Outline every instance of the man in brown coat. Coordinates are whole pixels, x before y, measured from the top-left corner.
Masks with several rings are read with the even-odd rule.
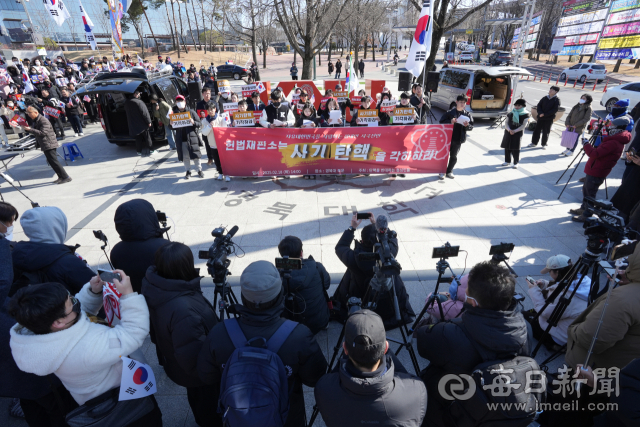
[[[36,146],[42,150],[49,164],[57,175],[58,179],[53,183],[62,184],[73,180],[68,175],[65,170],[58,160],[57,153],[58,144],[55,133],[49,121],[42,116],[34,106],[27,107],[27,113],[33,122],[32,127],[24,127],[25,131],[34,135],[36,142]]]
[[[607,368],[616,367],[622,369],[629,363],[640,356],[640,250],[638,246],[633,254],[629,256],[629,265],[618,287],[612,290],[609,301],[592,355],[588,365],[594,368]],[[606,298],[606,293],[589,306],[568,328],[568,337],[566,361],[574,369],[579,364],[585,364],[585,359],[593,337],[600,319]]]

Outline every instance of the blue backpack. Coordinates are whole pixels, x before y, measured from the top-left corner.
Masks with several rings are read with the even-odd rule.
[[[235,349],[226,364],[222,375],[219,405],[218,410],[222,416],[224,425],[231,427],[280,427],[284,425],[289,411],[289,396],[287,371],[277,353],[298,323],[288,320],[284,322],[268,341],[260,336],[247,340],[236,319],[225,319],[225,327]],[[262,348],[250,346],[256,341],[262,341]]]

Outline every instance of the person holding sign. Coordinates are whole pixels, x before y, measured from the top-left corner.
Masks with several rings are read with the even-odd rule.
[[[203,135],[207,137],[208,144],[212,150],[213,157],[218,174],[217,179],[221,180],[225,179],[223,172],[215,138],[213,128],[220,127],[227,127],[227,122],[217,111],[217,103],[211,101],[208,105],[207,114],[206,118],[202,120],[203,126],[202,131]],[[231,179],[228,175],[226,179],[228,183]]]
[[[178,95],[175,100],[176,104],[173,109],[174,114],[171,115],[172,125],[176,132],[176,140],[177,146],[181,147],[183,154],[183,161],[186,171],[185,179],[189,179],[191,175],[190,161],[192,160],[196,168],[199,177],[204,178],[204,174],[202,170],[200,162],[201,154],[200,147],[201,143],[197,133],[202,126],[201,120],[195,111],[187,107],[184,96]]]
[[[57,100],[49,92],[48,88],[43,88],[41,91],[41,101],[44,106],[44,110],[47,114],[49,122],[50,122],[53,129],[56,133],[56,137],[59,137],[64,140],[65,138],[63,122],[59,119],[62,112],[58,105]],[[56,124],[58,125],[59,131],[56,131]]]
[[[60,100],[64,103],[65,107],[65,114],[71,125],[75,133],[74,137],[75,136],[84,136],[80,116],[82,113],[78,98],[74,96],[70,96],[68,89],[61,89],[62,96]]]
[[[400,102],[396,106],[391,117],[391,123],[394,125],[398,125],[417,124],[417,114],[416,110],[414,106],[410,104],[410,96],[405,92],[403,92],[400,97]]]
[[[238,102],[238,108],[237,112],[238,112],[242,113],[247,112],[247,104],[246,100],[243,99]],[[231,127],[235,127],[237,126],[234,120],[234,116],[235,112],[231,115]],[[253,114],[251,117],[252,121],[253,119]],[[246,125],[242,124],[243,128]]]
[[[340,127],[344,126],[344,115],[343,117],[337,101],[335,98],[332,97],[327,100],[324,111],[322,111],[321,116],[320,122],[322,127]]]
[[[152,94],[150,98],[150,102],[152,106],[153,115],[163,124],[165,131],[165,135],[167,139],[171,151],[176,151],[176,146],[170,121],[169,114],[172,110],[168,103],[164,99],[160,98],[155,94]],[[178,157],[179,161],[182,161],[181,152],[178,152]]]
[[[380,99],[376,107],[378,111],[378,116],[380,119],[379,126],[386,126],[390,124],[391,118],[390,113],[381,111],[381,104],[385,101],[390,101],[392,96],[388,93],[384,92],[380,94],[379,93]]]
[[[197,102],[196,107],[196,111],[201,120],[207,117],[208,106],[211,101],[211,89],[208,87],[203,87],[201,91],[203,100]],[[204,142],[208,160],[207,165],[210,166],[213,164],[213,155],[212,150],[208,142],[207,137],[203,135],[203,142]]]
[[[473,129],[473,118],[470,112],[465,110],[468,98],[465,94],[457,95],[456,107],[446,112],[441,118],[439,123],[444,124],[453,124],[453,130],[450,151],[450,155],[448,165],[446,171],[446,175],[443,173],[439,174],[440,180],[444,180],[445,176],[450,179],[454,179],[453,169],[457,161],[457,156],[462,145],[466,140],[466,132]]]
[[[296,121],[295,126],[297,128],[313,128],[318,127],[318,120],[315,115],[315,111],[312,104],[310,102],[306,102],[304,105],[301,113]]]
[[[371,102],[371,97],[364,95],[361,99],[361,104],[358,110],[355,111],[351,120],[351,126],[378,126],[380,119],[376,110],[370,110]],[[361,120],[361,111],[364,110],[363,115],[366,114],[366,121],[364,117]]]
[[[507,116],[504,135],[501,146],[505,151],[505,161],[502,166],[510,166],[511,162],[511,158],[513,155],[513,168],[517,169],[520,156],[521,140],[524,130],[530,117],[529,112],[525,110],[526,102],[524,99],[519,99],[515,101],[513,109]]]
[[[262,127],[273,129],[277,127],[293,127],[295,123],[295,119],[291,111],[286,104],[281,103],[282,95],[281,90],[276,89],[271,92],[271,104],[266,107],[262,116],[261,117],[259,122]]]

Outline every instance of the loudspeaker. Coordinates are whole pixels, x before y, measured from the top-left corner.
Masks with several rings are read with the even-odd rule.
[[[398,90],[402,92],[406,91],[410,91],[412,82],[413,75],[409,72],[400,72],[399,75],[398,86]]]
[[[193,109],[197,103],[203,99],[199,82],[191,82],[187,83],[189,95],[190,99],[189,100],[190,105],[191,105]]]
[[[426,82],[425,93],[436,93],[438,89],[440,74],[439,72],[428,72]]]

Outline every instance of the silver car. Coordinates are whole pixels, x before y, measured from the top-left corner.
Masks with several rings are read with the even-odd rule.
[[[509,106],[513,99],[516,80],[521,76],[530,76],[531,74],[524,68],[509,66],[499,66],[495,67],[475,65],[451,66],[440,71],[440,80],[437,92],[432,94],[432,105],[447,110],[455,107],[457,95],[465,94],[469,99],[467,103],[466,110],[471,112],[475,118],[495,118],[507,113]]]

